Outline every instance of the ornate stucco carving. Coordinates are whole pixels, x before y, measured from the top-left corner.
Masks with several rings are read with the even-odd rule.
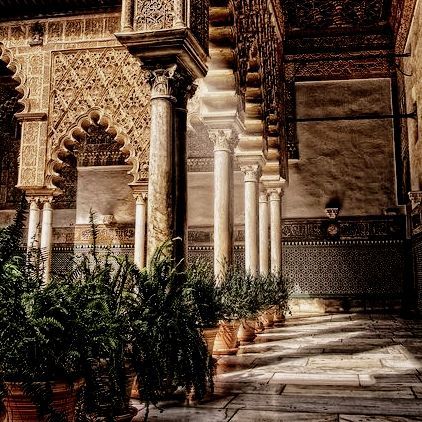
[[[73,51],[54,52],[52,62],[52,94],[48,126],[50,152],[47,173],[47,182],[49,187],[53,187],[58,168],[62,163],[60,156],[67,153],[67,145],[77,143],[77,135],[93,123],[99,123],[107,128],[107,132],[114,134],[116,141],[122,144],[122,151],[129,154],[127,161],[132,164],[131,172],[135,182],[148,177],[148,169],[150,120],[149,89],[146,79],[146,74],[141,70],[138,62],[126,50],[118,48],[104,48]]]

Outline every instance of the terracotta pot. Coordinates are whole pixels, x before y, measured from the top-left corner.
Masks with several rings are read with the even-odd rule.
[[[255,323],[255,332],[257,333],[261,333],[265,330],[262,320],[261,322],[261,318],[258,318]]]
[[[134,378],[131,390],[130,398],[134,399],[138,399],[140,398],[138,390],[137,377]]]
[[[242,320],[237,334],[237,337],[240,343],[240,345],[244,345],[252,343],[256,337],[255,328],[255,324],[256,324],[255,320]]]
[[[274,326],[273,312],[270,310],[263,312],[260,317],[261,320],[265,328],[266,329],[270,328]]]
[[[284,313],[276,309],[274,312],[273,316],[274,324],[277,325],[284,325],[286,319]]]
[[[138,409],[132,406],[130,406],[128,414],[122,415],[117,416],[114,418],[116,422],[129,422],[137,415],[138,411]]]
[[[237,337],[237,333],[239,326],[239,322],[221,322],[215,339],[214,347],[213,351],[213,355],[234,355],[238,352]]]
[[[15,422],[39,422],[40,420],[37,411],[37,407],[24,393],[20,383],[7,383],[8,394],[4,401],[7,414],[7,420]],[[51,384],[53,395],[52,406],[55,410],[64,414],[69,422],[74,421],[75,411],[77,396],[85,381],[79,380],[72,385],[62,382],[54,382]]]
[[[216,336],[219,330],[219,328],[207,328],[203,329],[203,334],[205,341],[206,342],[209,355],[212,355]]]

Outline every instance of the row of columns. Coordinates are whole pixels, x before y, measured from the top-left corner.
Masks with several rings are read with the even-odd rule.
[[[52,253],[52,243],[53,211],[52,204],[53,196],[27,196],[27,200],[30,204],[29,211],[27,245],[27,252],[30,253],[33,248],[40,248],[43,261],[44,281],[48,282],[51,269]],[[41,219],[41,208],[42,210],[42,222]]]
[[[45,284],[49,281],[51,270],[53,242],[53,209],[52,204],[54,196],[27,195],[27,200],[29,204],[28,228],[27,239],[27,253],[30,254],[32,250],[39,248],[41,252],[43,272]],[[135,240],[134,251],[134,263],[140,268],[144,268],[146,264],[146,253],[145,255],[146,241],[147,207],[147,192],[135,188],[133,193],[135,200],[135,231],[134,236]]]
[[[264,275],[268,274],[270,270],[274,273],[281,272],[282,258],[281,231],[281,200],[283,191],[281,187],[267,187],[265,182],[260,182],[260,166],[257,164],[240,168],[244,174],[245,188],[245,267],[246,271],[252,274],[256,274],[260,273]]]
[[[281,272],[282,251],[281,246],[281,200],[283,191],[281,182],[275,182],[267,179],[261,182],[262,162],[251,160],[243,156],[239,159],[244,177],[245,229],[245,270],[253,274],[268,274],[270,270],[275,273]],[[233,168],[235,139],[234,130],[230,129],[210,129],[210,137],[214,144],[214,270],[217,277],[223,276],[226,266],[231,264],[233,259]]]

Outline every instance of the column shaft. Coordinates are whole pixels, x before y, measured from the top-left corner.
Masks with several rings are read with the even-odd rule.
[[[43,205],[42,224],[40,245],[42,257],[42,263],[44,270],[44,282],[47,283],[49,282],[51,269],[52,251],[52,231],[53,215],[53,211],[51,203],[51,199],[45,201]]]
[[[263,275],[267,275],[269,271],[269,221],[268,198],[266,192],[261,192],[259,198],[259,246],[260,268],[260,273]]]
[[[35,247],[38,241],[39,224],[40,220],[40,212],[38,204],[37,198],[29,198],[30,206],[28,224],[27,246],[27,250],[29,253],[31,249]]]
[[[173,154],[174,206],[174,220],[175,236],[177,240],[174,245],[174,253],[176,262],[181,262],[182,267],[185,267],[188,246],[187,235],[188,235],[187,222],[187,166],[186,143],[187,121],[187,111],[185,107],[181,106],[175,107],[174,142]]]
[[[148,194],[149,192],[148,209],[148,263],[158,247],[167,241],[173,238],[172,180],[172,157],[173,135],[173,104],[170,96],[164,96],[151,99],[151,132]]]
[[[214,143],[214,270],[216,277],[220,277],[224,275],[227,266],[232,264],[233,257],[233,236],[231,212],[232,212],[232,181],[233,177],[232,170],[231,130],[218,130],[211,133],[211,137]]]
[[[135,194],[136,204],[135,227],[135,236],[134,259],[134,263],[141,269],[145,267],[145,255],[146,233],[146,194]]]
[[[282,250],[281,239],[281,195],[280,191],[270,191],[270,197],[271,231],[271,271],[274,273],[279,273],[281,270]]]
[[[252,274],[258,274],[259,270],[259,249],[258,244],[259,240],[258,231],[258,178],[259,166],[250,166],[241,169],[245,174],[245,267],[246,271]]]

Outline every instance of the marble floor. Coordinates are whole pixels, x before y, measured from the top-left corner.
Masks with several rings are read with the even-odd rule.
[[[255,421],[328,422],[399,422],[422,421],[422,321],[405,320],[394,316],[350,314],[292,317],[281,327],[277,327],[259,335],[254,344],[241,347],[237,356],[220,358],[218,362],[214,396],[200,404],[187,406],[176,402],[162,403],[163,413],[151,408],[149,421],[213,421],[249,422]],[[136,421],[141,421],[144,409],[140,408]]]

